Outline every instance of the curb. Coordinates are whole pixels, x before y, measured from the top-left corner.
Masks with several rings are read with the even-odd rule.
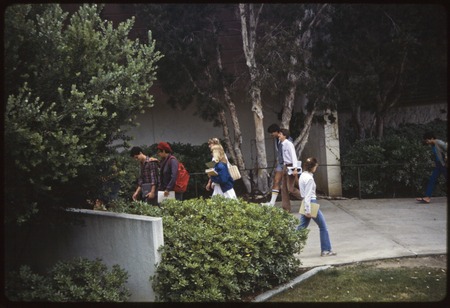
[[[307,279],[321,271],[329,268],[333,266],[329,265],[325,265],[327,266],[322,266],[314,268],[303,274],[297,277],[291,281],[280,286],[272,290],[266,292],[257,296],[252,302],[263,302],[267,300],[275,295],[280,293],[288,289],[293,287],[303,281]]]

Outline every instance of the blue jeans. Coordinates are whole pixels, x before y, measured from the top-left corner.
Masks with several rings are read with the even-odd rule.
[[[440,163],[436,163],[436,165],[429,180],[426,190],[425,196],[427,197],[431,197],[435,187],[438,177],[442,174],[444,174],[446,181],[447,179],[447,168]]]
[[[327,227],[325,219],[320,209],[319,208],[318,214],[316,218],[312,218],[316,223],[318,226],[320,231],[320,235],[321,251],[331,251],[332,249],[330,241]],[[297,230],[300,230],[308,227],[311,220],[312,219],[302,215],[301,214],[300,219],[300,223],[298,227],[297,226]],[[310,201],[316,203],[316,200],[312,200]]]

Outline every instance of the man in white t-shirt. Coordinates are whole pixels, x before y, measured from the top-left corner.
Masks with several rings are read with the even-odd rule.
[[[282,185],[281,194],[283,202],[282,203],[283,209],[290,213],[291,209],[290,203],[284,201],[289,200],[291,195],[295,197],[296,199],[301,200],[301,197],[299,189],[295,187],[296,178],[298,178],[298,172],[297,168],[299,168],[298,163],[297,155],[293,143],[289,139],[290,134],[288,129],[280,129],[279,138],[281,142],[282,147],[283,163],[283,168]],[[292,170],[292,174],[288,174],[288,168],[293,166]]]

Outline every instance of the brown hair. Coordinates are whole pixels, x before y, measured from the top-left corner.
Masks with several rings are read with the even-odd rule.
[[[282,128],[278,131],[281,132],[286,138],[287,140],[290,136],[290,133],[288,129]]]
[[[317,159],[314,157],[311,157],[307,158],[303,166],[304,170],[307,171],[312,171],[312,170],[318,163]]]

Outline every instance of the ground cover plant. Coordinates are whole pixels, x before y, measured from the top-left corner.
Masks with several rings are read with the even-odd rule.
[[[445,260],[447,256],[441,256],[440,266],[430,266],[419,260],[411,259],[411,264],[403,265],[404,261],[400,261],[397,266],[393,265],[394,261],[390,260],[364,263],[360,263],[353,265],[335,267],[322,271],[286,292],[281,293],[269,299],[270,302],[441,302],[447,297],[447,270]]]
[[[151,277],[153,288],[157,296],[157,301],[170,302],[199,302],[240,301],[250,294],[269,289],[274,286],[291,280],[298,272],[300,260],[293,255],[300,253],[306,241],[308,230],[297,231],[298,219],[279,208],[263,206],[241,200],[226,199],[219,196],[213,198],[203,199],[192,199],[184,201],[168,200],[162,204],[161,208],[139,202],[115,204],[111,209],[117,212],[162,217],[164,230],[164,245],[160,251],[162,257],[155,276]]]
[[[46,273],[42,275],[33,271],[29,266],[24,265],[17,271],[9,272],[7,276],[6,283],[5,294],[9,300],[13,301],[30,302],[28,301],[39,302],[124,302],[130,297],[130,291],[125,287],[128,277],[128,273],[115,264],[109,271],[107,266],[99,259],[93,260],[89,260],[85,258],[77,258],[70,261],[61,261],[57,263]]]

